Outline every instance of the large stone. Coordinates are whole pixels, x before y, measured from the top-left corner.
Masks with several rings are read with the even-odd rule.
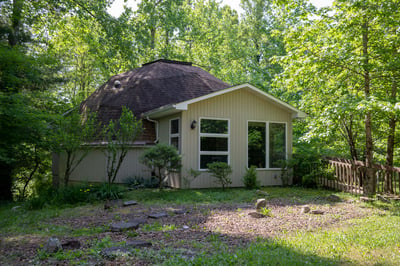
[[[101,255],[106,258],[111,259],[112,259],[118,256],[119,255],[123,255],[130,254],[130,252],[129,248],[125,247],[124,247],[118,246],[120,247],[112,247],[106,248],[101,251]]]
[[[81,246],[80,242],[77,240],[69,240],[62,243],[62,248],[65,250],[70,250],[79,249]]]
[[[45,251],[49,253],[54,253],[60,250],[62,250],[62,246],[60,240],[58,238],[54,237],[50,237],[46,243],[43,248],[44,250]]]
[[[139,228],[139,223],[135,222],[121,222],[113,224],[112,224],[110,228],[112,232],[118,232],[135,229],[135,230]]]
[[[324,213],[324,211],[318,210],[314,210],[310,211],[310,214],[319,215],[323,215]]]
[[[257,219],[262,218],[268,217],[263,214],[258,212],[251,212],[247,214],[253,218],[259,218]]]
[[[256,208],[257,210],[261,210],[261,209],[266,207],[266,201],[263,197],[262,199],[257,199],[256,204]]]
[[[134,248],[152,247],[152,243],[147,241],[139,240],[131,240],[126,242],[126,246]]]
[[[310,207],[308,205],[304,205],[303,207],[302,205],[301,212],[302,213],[304,213],[302,214],[310,212]]]
[[[332,194],[328,196],[327,199],[328,201],[333,202],[341,202],[341,198],[338,196],[334,194]]]
[[[163,213],[157,213],[149,214],[148,216],[149,218],[158,219],[165,217],[169,216],[167,215],[169,214],[165,213],[161,212]]]
[[[135,205],[139,204],[135,201],[131,200],[132,201],[125,201],[123,204],[124,207]]]

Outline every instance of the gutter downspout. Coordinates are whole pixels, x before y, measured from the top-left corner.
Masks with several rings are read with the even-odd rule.
[[[155,120],[150,119],[147,115],[146,120],[149,120],[147,121],[152,122],[156,124],[155,131],[156,129],[156,141],[155,139],[154,143],[158,143],[159,141],[159,122]]]

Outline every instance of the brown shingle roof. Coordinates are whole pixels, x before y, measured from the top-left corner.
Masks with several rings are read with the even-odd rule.
[[[142,113],[167,105],[182,102],[230,87],[230,85],[220,80],[198,67],[193,66],[189,63],[162,59],[145,64],[141,67],[112,77],[81,103],[81,111],[88,110],[97,111],[98,117],[103,123],[107,123],[111,119],[116,119],[120,116],[122,106],[125,106],[132,110],[136,117],[141,117]]]

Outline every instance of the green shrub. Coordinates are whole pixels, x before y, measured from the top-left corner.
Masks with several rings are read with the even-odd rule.
[[[207,167],[212,176],[213,176],[218,179],[215,182],[222,185],[222,189],[224,190],[226,186],[232,183],[231,179],[229,175],[233,172],[231,166],[224,162],[215,162],[207,164]]]
[[[158,182],[157,178],[153,176],[149,178],[146,178],[138,176],[132,176],[134,177],[129,177],[124,180],[125,183],[131,188],[137,189],[144,188],[157,188],[158,186]]]
[[[253,189],[258,188],[260,187],[260,183],[258,179],[257,181],[257,171],[255,166],[251,166],[251,167],[246,169],[246,173],[243,177],[242,180],[246,189]]]
[[[145,151],[142,155],[140,159],[141,162],[150,168],[155,170],[156,176],[159,182],[159,189],[161,190],[163,187],[163,182],[166,177],[172,172],[181,169],[181,157],[178,153],[177,149],[173,146],[165,144],[157,144],[157,145]]]

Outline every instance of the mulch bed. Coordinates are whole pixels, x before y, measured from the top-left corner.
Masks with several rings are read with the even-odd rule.
[[[72,217],[57,217],[43,222],[50,227],[54,225],[67,226],[75,230],[94,227],[104,227],[104,231],[93,236],[73,237],[82,243],[81,249],[91,248],[94,240],[109,237],[115,242],[131,240],[144,240],[152,243],[151,249],[158,250],[167,248],[185,250],[192,256],[199,252],[213,252],[210,243],[216,239],[229,250],[233,250],[238,247],[243,247],[253,242],[258,238],[269,239],[295,233],[299,231],[313,231],[321,228],[338,226],[351,219],[364,217],[378,211],[364,207],[356,202],[342,202],[334,203],[318,200],[307,204],[311,210],[320,210],[323,215],[317,215],[301,212],[302,205],[291,200],[269,199],[267,205],[271,212],[272,216],[258,219],[252,217],[248,214],[255,211],[254,204],[224,204],[190,205],[150,206],[141,204],[124,207],[113,208],[106,210],[100,207],[90,210],[84,215],[72,215]],[[10,236],[2,236],[0,244],[0,264],[5,261],[11,265],[28,265],[37,254],[39,248],[46,243],[48,237],[38,236]],[[146,229],[146,225],[141,225],[134,235],[126,232],[111,232],[107,229],[114,222],[126,222],[135,219],[143,219],[148,226],[156,222],[159,230]],[[167,217],[156,219],[149,218],[148,215],[155,213],[168,213]],[[55,262],[51,259],[41,262],[41,264],[63,265],[63,262]],[[57,236],[62,242],[73,238],[67,235]],[[137,260],[137,264],[147,264],[150,262]]]

